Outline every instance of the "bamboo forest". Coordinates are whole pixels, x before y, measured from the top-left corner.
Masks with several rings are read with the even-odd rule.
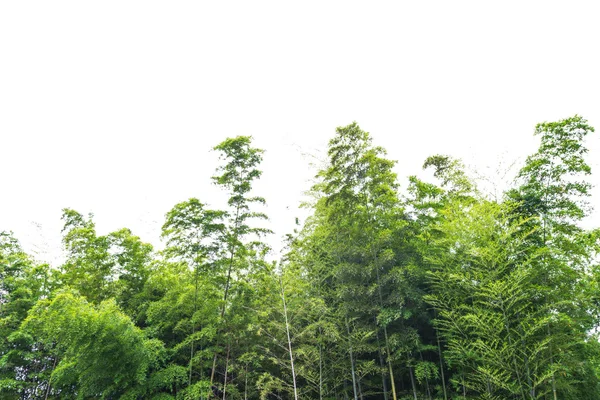
[[[250,136],[231,137],[213,146],[220,159],[212,178],[215,189],[223,193],[224,204],[209,204],[199,196],[175,204],[163,218],[160,250],[125,228],[101,236],[92,217],[71,209],[62,210],[62,244],[65,258],[57,266],[28,254],[8,226],[0,226],[0,399],[178,399],[383,400],[516,399],[575,400],[600,399],[600,271],[598,260],[600,229],[583,228],[592,209],[590,156],[585,138],[595,131],[581,115],[557,121],[540,123],[533,129],[539,148],[525,160],[501,196],[487,195],[460,160],[448,155],[430,155],[422,164],[428,179],[411,176],[401,188],[394,162],[357,123],[332,129],[325,161],[306,191],[308,218],[287,235],[281,257],[272,250],[273,234],[267,227],[269,199],[256,192],[265,150],[255,147]]]

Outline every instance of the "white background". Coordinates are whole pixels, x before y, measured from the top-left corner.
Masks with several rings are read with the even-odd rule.
[[[389,1],[297,1],[118,1],[0,1],[0,230],[13,230],[28,249],[49,260],[59,255],[61,208],[70,207],[84,213],[93,212],[100,234],[127,226],[145,240],[158,245],[163,216],[174,204],[193,196],[218,208],[224,198],[209,181],[218,161],[210,149],[228,136],[253,135],[256,146],[265,148],[264,174],[256,192],[267,198],[276,248],[280,237],[294,228],[294,217],[306,215],[296,208],[314,173],[307,164],[321,157],[336,127],[356,120],[396,161],[403,188],[408,175],[419,173],[424,158],[440,152],[458,157],[502,186],[507,181],[496,172],[536,151],[537,141],[532,135],[534,124],[581,114],[599,129],[589,140],[595,185],[600,184],[600,81],[599,12],[594,1]],[[586,224],[597,227],[600,222],[597,212]]]

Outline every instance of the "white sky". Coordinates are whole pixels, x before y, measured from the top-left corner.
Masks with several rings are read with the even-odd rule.
[[[70,207],[84,213],[93,212],[100,234],[126,226],[146,240],[156,244],[164,215],[174,204],[193,196],[218,207],[222,197],[209,180],[218,162],[209,149],[228,136],[253,135],[256,145],[267,150],[258,193],[266,197],[277,238],[292,230],[301,193],[310,186],[309,154],[321,152],[337,126],[356,121],[398,161],[397,171],[401,178],[418,173],[425,157],[439,152],[460,157],[488,175],[499,161],[521,160],[538,146],[532,134],[535,123],[563,118],[579,113],[599,130],[590,140],[596,185],[600,184],[600,101],[599,7],[592,1],[431,1],[313,2],[259,1],[1,1],[0,6],[0,229],[13,230],[28,249],[55,254],[59,245],[61,208]],[[589,224],[600,225],[597,213]]]

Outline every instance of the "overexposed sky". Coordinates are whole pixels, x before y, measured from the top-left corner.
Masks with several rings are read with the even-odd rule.
[[[93,212],[100,234],[125,227],[156,245],[164,214],[176,203],[195,196],[217,208],[223,198],[209,180],[218,162],[210,149],[228,136],[253,135],[256,146],[265,148],[264,176],[256,191],[267,198],[276,238],[292,230],[302,192],[310,186],[309,154],[320,156],[336,127],[356,120],[398,163],[397,171],[401,178],[418,173],[425,157],[437,153],[451,154],[491,176],[497,163],[523,159],[538,146],[532,134],[536,122],[561,119],[578,113],[599,129],[589,140],[595,185],[600,186],[600,25],[600,5],[593,1],[362,1],[220,1],[1,1],[0,6],[0,230],[13,230],[29,250],[54,255],[59,244],[61,208],[70,207],[84,213]],[[591,223],[600,226],[597,213]],[[596,188],[594,203],[600,195]]]

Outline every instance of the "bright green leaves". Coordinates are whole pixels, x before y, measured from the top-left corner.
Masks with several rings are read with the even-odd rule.
[[[162,235],[167,240],[167,247],[164,253],[170,258],[179,259],[195,266],[201,266],[213,260],[219,250],[219,242],[222,238],[225,226],[222,221],[226,213],[222,211],[209,210],[198,199],[192,198],[185,202],[180,203],[167,213]]]
[[[396,175],[392,170],[396,162],[384,158],[386,153],[383,148],[373,146],[371,137],[354,122],[346,127],[337,127],[335,136],[329,143],[328,153],[329,159],[329,166],[317,174],[323,182],[312,189],[322,193],[329,208],[336,213],[329,214],[331,218],[344,218],[348,213],[352,214],[364,209],[376,209],[383,213],[392,209],[398,204]]]
[[[31,334],[46,347],[53,348],[53,356],[59,360],[50,380],[57,390],[77,383],[77,394],[79,398],[93,397],[110,398],[143,381],[151,362],[156,359],[153,353],[160,350],[161,346],[146,338],[139,328],[135,327],[131,320],[119,310],[114,301],[103,302],[98,306],[93,306],[75,293],[65,292],[57,295],[54,299],[43,301],[37,304],[25,322],[23,329]]]
[[[0,397],[9,399],[18,398],[28,392],[38,393],[44,391],[44,382],[49,376],[46,353],[43,348],[35,347],[33,338],[29,335],[19,331],[19,327],[29,311],[39,298],[48,294],[55,283],[55,278],[47,265],[43,264],[37,264],[24,253],[16,239],[10,233],[0,232]],[[19,371],[18,377],[14,371]]]
[[[528,233],[523,223],[511,223],[508,218],[510,211],[504,206],[488,202],[481,202],[466,209],[457,204],[444,211],[438,227],[444,236],[433,242],[432,247],[441,246],[446,250],[430,256],[432,293],[426,298],[436,309],[438,313],[436,324],[447,345],[445,355],[447,362],[465,373],[454,378],[456,384],[472,391],[502,398],[520,397],[525,392],[530,399],[529,393],[541,393],[543,382],[540,377],[551,372],[547,357],[548,342],[543,336],[550,323],[545,310],[536,305],[534,287],[537,271],[532,268],[532,261],[538,256],[534,251],[525,259],[515,263],[514,256],[524,249]]]
[[[126,229],[100,235],[91,217],[66,208],[63,214],[66,263],[53,269],[28,257],[9,233],[0,233],[0,398],[206,400],[213,385],[232,399],[414,399],[599,399],[600,347],[594,334],[600,319],[599,231],[585,232],[578,224],[586,214],[589,186],[584,140],[593,130],[581,116],[536,126],[541,145],[518,174],[518,186],[509,192],[503,202],[486,198],[469,179],[460,161],[439,154],[428,158],[422,167],[433,170],[434,184],[412,177],[406,194],[401,195],[393,162],[356,123],[337,128],[328,146],[328,164],[319,172],[311,193],[315,195],[314,212],[298,236],[288,235],[288,251],[278,265],[267,261],[265,200],[254,193],[264,152],[245,136],[226,139],[214,148],[221,160],[212,182],[226,193],[224,205],[208,205],[195,198],[176,204],[166,215],[162,236],[167,248],[158,253]]]
[[[509,192],[509,197],[521,203],[520,212],[528,216],[537,216],[545,224],[547,229],[568,234],[576,230],[575,223],[583,218],[586,214],[586,205],[585,198],[589,195],[590,183],[584,178],[591,173],[591,169],[584,159],[588,150],[583,143],[587,135],[594,132],[594,128],[588,125],[586,120],[579,116],[576,116],[555,122],[537,124],[535,133],[541,137],[541,143],[538,151],[527,159],[526,165],[521,169],[519,175],[522,185],[516,190]]]
[[[594,130],[581,118],[576,116],[559,122],[539,124],[535,132],[542,137],[539,151],[531,156],[519,174],[520,186],[508,192],[506,201],[500,204],[475,196],[465,196],[461,193],[477,192],[464,181],[461,171],[453,171],[453,163],[444,157],[432,157],[425,163],[436,168],[434,175],[441,180],[445,193],[438,193],[433,188],[414,180],[415,215],[421,229],[419,249],[430,266],[430,293],[426,298],[436,309],[435,325],[446,346],[444,357],[453,372],[451,380],[458,392],[475,394],[484,398],[520,399],[555,398],[569,398],[579,385],[577,376],[589,375],[589,363],[582,361],[581,370],[574,367],[586,342],[587,333],[593,326],[589,314],[595,307],[581,298],[590,277],[587,273],[595,253],[594,235],[585,234],[576,224],[585,214],[585,199],[590,188],[584,177],[591,171],[583,159],[587,151],[583,145],[585,136]],[[598,395],[595,390],[587,394],[593,398]]]
[[[91,215],[87,218],[73,210],[65,209],[63,213],[64,226],[63,231],[63,242],[67,255],[67,261],[62,267],[64,282],[72,288],[76,289],[90,301],[97,303],[105,299],[115,297],[120,305],[134,316],[137,305],[135,298],[142,289],[149,274],[149,265],[152,255],[152,246],[143,242],[126,228],[103,236],[98,236]]]
[[[231,343],[249,341],[248,326],[255,323],[253,313],[248,311],[256,292],[253,273],[264,269],[264,256],[267,246],[260,242],[260,237],[271,231],[254,225],[254,221],[267,219],[266,215],[254,207],[265,205],[265,200],[252,194],[253,183],[262,175],[259,167],[264,150],[253,148],[250,137],[241,136],[227,139],[213,149],[219,153],[221,163],[212,181],[228,193],[227,205],[221,210],[210,209],[198,199],[192,198],[176,205],[167,213],[162,235],[167,245],[163,254],[168,262],[160,263],[156,266],[167,271],[181,268],[182,277],[173,276],[162,282],[151,279],[150,286],[157,284],[162,296],[147,307],[148,322],[153,333],[165,341],[171,352],[171,361],[176,365],[186,364],[187,376],[185,387],[174,386],[170,393],[179,392],[185,398],[206,397],[212,383],[225,388],[229,382],[226,378],[229,371],[236,372],[239,367],[235,360],[239,354],[249,351],[249,347],[233,347]],[[257,374],[245,371],[245,378],[252,377],[248,384],[253,385]],[[236,389],[233,385],[229,390],[233,394]]]
[[[9,300],[11,293],[19,287],[19,281],[25,277],[28,271],[32,266],[31,260],[22,250],[18,242],[11,233],[5,232],[0,232],[0,307]]]
[[[220,160],[225,163],[218,167],[216,172],[221,174],[212,177],[213,181],[227,192],[229,209],[227,215],[227,238],[228,246],[235,251],[235,247],[239,246],[246,235],[253,234],[261,236],[272,232],[267,229],[252,226],[250,221],[257,219],[268,219],[264,213],[251,210],[252,204],[265,205],[265,199],[257,196],[250,196],[253,182],[260,177],[262,172],[257,168],[262,161],[263,150],[251,147],[251,138],[246,136],[239,136],[235,138],[228,138],[213,149],[220,153]]]
[[[248,212],[250,203],[259,203],[264,204],[265,200],[260,197],[247,197],[252,188],[252,182],[260,177],[262,173],[257,167],[262,161],[263,150],[251,147],[251,138],[247,136],[239,136],[235,138],[229,138],[213,148],[220,153],[220,159],[226,163],[217,168],[217,173],[222,173],[212,177],[214,183],[222,187],[230,193],[230,197],[228,201],[229,206],[233,208],[242,210],[242,212]]]
[[[400,308],[405,304],[404,296],[408,291],[399,291],[394,287],[407,285],[406,273],[395,271],[403,269],[403,252],[407,250],[402,236],[408,225],[399,199],[397,178],[393,169],[395,162],[385,158],[385,150],[372,144],[371,136],[354,123],[344,127],[338,127],[328,147],[329,164],[317,174],[320,181],[313,188],[319,199],[315,207],[315,214],[299,241],[295,245],[310,274],[308,278],[318,283],[317,293],[324,298],[341,333],[338,345],[347,352],[349,359],[338,360],[350,364],[352,387],[346,394],[359,398],[373,389],[371,381],[380,369],[386,370],[381,380],[390,382],[392,397],[396,397],[394,371],[397,366],[397,348],[393,348],[387,329],[393,325],[394,329],[403,329],[407,321],[393,316],[401,314]],[[381,353],[381,358],[375,362],[362,357],[375,352]],[[401,282],[399,286],[394,277],[401,277]],[[389,387],[383,390],[387,396]],[[386,323],[377,325],[378,320]]]

